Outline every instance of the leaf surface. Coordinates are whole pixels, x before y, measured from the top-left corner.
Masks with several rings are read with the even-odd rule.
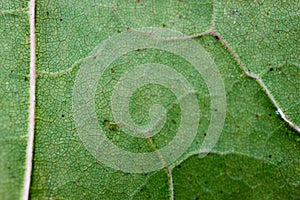
[[[101,1],[74,1],[36,1],[37,71],[34,157],[30,194],[30,199],[238,199],[300,199],[299,185],[300,175],[299,116],[300,91],[299,44],[299,1],[196,1]],[[14,199],[21,195],[25,162],[29,91],[29,24],[26,10],[27,2],[7,1],[0,9],[7,12],[0,13],[1,27],[1,82],[1,121],[0,195],[7,199]],[[100,157],[104,154],[99,145],[101,137],[88,138],[90,129],[85,128],[95,120],[110,142],[124,151],[136,153],[150,153],[169,145],[180,129],[184,112],[175,92],[184,82],[173,76],[176,71],[192,87],[198,101],[199,117],[196,134],[190,146],[176,160],[157,170],[132,173],[122,171],[122,162],[118,163],[119,170],[107,165]],[[125,124],[119,123],[113,113],[114,96],[120,98],[124,88],[114,95],[114,90],[132,80],[132,87],[137,87],[137,82],[146,79],[149,84],[142,85],[128,97],[129,115],[137,126],[146,127],[158,118],[155,128],[160,127],[160,132],[149,139],[128,134]],[[226,98],[226,111],[221,133],[212,150],[203,148],[203,144],[211,135],[209,129],[213,116],[221,116],[220,110],[214,108],[214,100],[223,93],[221,86],[213,96],[209,81],[217,79],[217,73],[221,76]],[[82,99],[89,100],[78,105],[94,105],[95,116],[82,117],[84,122],[77,120],[83,112],[74,109],[74,91],[82,87]],[[176,48],[182,44],[197,45],[204,51],[193,60],[187,60],[179,50],[169,51],[168,45]],[[161,68],[151,75],[130,76],[130,72],[150,63],[160,64]],[[194,66],[198,57],[217,67],[206,73],[216,75],[209,78]],[[98,63],[110,58],[116,56],[101,73],[99,80],[93,77],[103,67]],[[161,79],[154,77],[161,77],[179,82],[168,87],[154,82]],[[124,50],[137,44],[140,38],[146,38],[149,43],[129,51]],[[134,36],[128,41],[111,46],[126,34]],[[117,152],[105,152],[108,162]],[[194,56],[196,48],[181,49]],[[195,123],[191,123],[186,129],[187,139],[191,128]],[[156,35],[156,29],[171,35]],[[80,75],[85,73],[86,80],[78,81]],[[169,66],[172,70],[165,73],[163,66]],[[80,130],[86,131],[87,137],[80,135]],[[167,110],[165,116],[161,108],[158,104]],[[185,141],[182,139],[173,152]],[[278,109],[284,113],[284,117],[278,113]],[[179,35],[174,36],[172,31],[177,31]],[[196,119],[190,114],[190,119]],[[90,100],[89,94],[94,95]],[[167,161],[163,156],[162,162]]]
[[[1,199],[17,199],[20,195],[23,184],[23,177],[25,165],[27,137],[28,113],[29,101],[29,75],[29,26],[28,15],[26,11],[27,7],[27,2],[19,1],[2,1],[0,4],[0,45],[1,43],[0,54],[1,65],[0,70],[0,108],[0,194]]]

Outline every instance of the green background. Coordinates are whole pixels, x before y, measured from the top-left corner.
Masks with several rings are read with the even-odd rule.
[[[36,1],[37,64],[36,115],[33,168],[30,199],[169,199],[173,192],[174,199],[300,199],[300,135],[276,114],[276,109],[261,86],[253,79],[244,75],[240,65],[231,53],[237,55],[248,70],[261,78],[288,118],[296,125],[300,127],[300,69],[299,65],[300,39],[299,1],[201,1],[197,0],[115,1],[99,0],[67,1],[69,0],[55,1]],[[176,166],[172,168],[173,190],[170,185],[169,175],[166,169],[146,174],[127,174],[107,167],[95,159],[84,146],[76,131],[72,111],[72,93],[77,70],[81,67],[79,60],[87,57],[94,48],[113,35],[123,33],[125,26],[132,29],[144,27],[156,27],[167,28],[179,31],[189,36],[212,30],[212,23],[215,30],[233,50],[229,50],[218,38],[211,34],[206,34],[193,40],[200,44],[210,54],[219,70],[224,81],[227,99],[227,112],[225,124],[220,139],[210,154],[202,159],[195,153],[200,147],[209,123],[209,94],[201,76],[187,79],[197,89],[201,119],[197,136],[187,153],[176,162]],[[29,27],[28,1],[6,0],[0,2],[0,95],[0,199],[16,199],[20,197],[23,185],[27,136],[29,96]],[[116,80],[132,66],[148,62],[157,62],[172,66],[183,74],[188,74],[192,67],[178,56],[152,49],[147,49],[127,54],[111,65],[115,72],[107,71],[106,78],[100,81],[96,96],[98,121],[107,131],[112,141],[130,151],[150,151],[146,141],[128,141],[128,137],[112,125],[102,122],[111,115],[104,112],[109,104],[111,91]],[[132,102],[132,115],[142,123],[148,122],[147,110],[136,109],[145,101],[150,108],[151,103],[172,101],[172,93],[155,86],[151,86],[139,95],[139,90]],[[167,134],[176,130],[176,123],[165,128],[165,132],[156,139],[156,146],[165,146],[165,140],[173,139]],[[150,102],[144,99],[152,90],[164,92],[167,97],[158,97]],[[180,110],[176,109],[169,115],[179,120]],[[109,83],[101,90],[102,83]],[[71,68],[70,73],[63,72]]]

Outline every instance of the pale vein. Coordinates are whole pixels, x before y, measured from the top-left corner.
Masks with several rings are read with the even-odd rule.
[[[29,116],[28,133],[28,137],[26,153],[26,168],[25,173],[23,190],[22,199],[24,200],[28,200],[29,196],[30,184],[32,167],[33,149],[34,132],[35,112],[35,104],[36,96],[35,98],[36,78],[36,49],[35,22],[35,0],[30,0],[29,5],[29,12],[30,34],[30,88],[29,99],[30,103],[29,108]]]

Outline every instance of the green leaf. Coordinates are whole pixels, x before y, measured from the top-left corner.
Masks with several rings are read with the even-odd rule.
[[[23,185],[23,177],[25,165],[27,137],[28,114],[29,98],[29,51],[29,26],[28,15],[26,11],[28,6],[26,2],[18,1],[1,1],[0,6],[0,56],[1,65],[0,70],[0,118],[0,195],[1,199],[17,199],[20,195],[21,189]]]
[[[112,1],[102,0],[66,1],[37,1],[35,23],[37,65],[33,171],[31,176],[30,199],[243,199],[300,199],[300,137],[300,111],[298,107],[300,102],[299,31],[299,1],[217,1],[209,0],[173,1],[169,0],[149,1]],[[29,108],[30,29],[28,1],[4,1],[0,6],[0,45],[1,71],[0,122],[0,199],[28,198],[23,196],[26,166]]]

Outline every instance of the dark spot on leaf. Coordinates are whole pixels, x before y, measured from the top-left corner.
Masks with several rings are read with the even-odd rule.
[[[218,41],[220,39],[219,36],[216,35],[215,37]]]
[[[60,17],[60,21],[63,21],[62,17],[61,19]]]
[[[140,190],[142,193],[143,189],[143,188],[141,188]]]
[[[123,31],[121,30],[117,30],[118,33],[121,33]]]
[[[115,70],[112,68],[110,68],[110,72],[113,73],[115,73]]]
[[[166,24],[162,24],[162,27],[165,28],[166,26]]]
[[[49,15],[49,12],[47,10],[46,15]]]
[[[271,155],[267,156],[270,158],[273,156]]]
[[[173,119],[172,118],[172,123],[175,124],[177,124],[177,122]]]
[[[103,125],[108,126],[109,124],[109,120],[106,119],[103,121]]]
[[[138,52],[142,50],[138,48],[138,49],[135,50],[138,51]]]
[[[159,95],[155,94],[150,94],[150,97],[157,97]]]
[[[65,115],[61,115],[61,117],[65,117]]]
[[[239,11],[236,9],[235,8],[232,12],[233,14],[237,14]]]
[[[24,77],[24,81],[28,81],[29,80],[28,77]]]
[[[208,184],[208,181],[205,181],[204,184]]]
[[[272,115],[273,114],[269,114],[270,118]]]
[[[223,193],[222,189],[221,191],[220,189],[220,193]]]
[[[260,116],[257,114],[254,116],[257,118]]]
[[[215,112],[219,111],[217,110],[219,109],[214,109]]]
[[[274,69],[272,67],[268,70],[273,71]]]
[[[177,168],[181,168],[181,165],[178,165]]]
[[[118,124],[109,124],[109,129],[112,131],[116,131],[118,128],[119,127]]]
[[[208,134],[204,133],[204,137]]]

